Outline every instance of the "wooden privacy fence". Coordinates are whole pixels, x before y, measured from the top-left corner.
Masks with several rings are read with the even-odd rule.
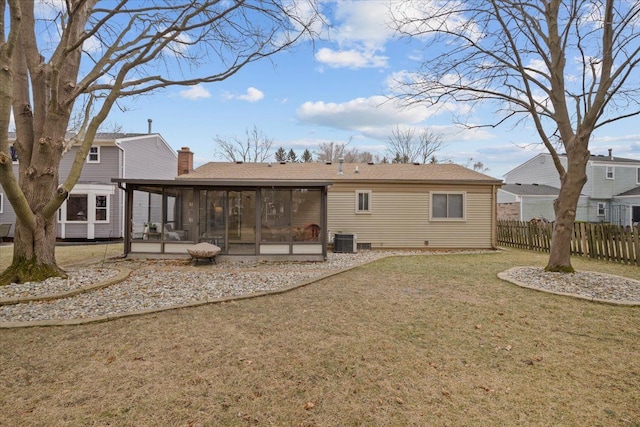
[[[608,260],[628,264],[640,265],[640,243],[639,234],[640,230],[638,226],[623,226],[601,223],[575,223],[571,244],[571,254],[590,258]],[[501,245],[532,250],[549,252],[550,250],[553,224],[549,223],[499,220],[497,224],[498,243]]]

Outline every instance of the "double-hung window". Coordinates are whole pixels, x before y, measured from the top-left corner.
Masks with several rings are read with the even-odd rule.
[[[431,201],[430,220],[465,220],[466,218],[465,212],[466,206],[466,194],[463,192],[431,192]]]
[[[614,179],[615,175],[614,174],[614,166],[606,166],[605,178],[609,180],[610,180]]]
[[[100,147],[98,146],[91,146],[90,149],[87,159],[88,164],[89,163],[100,163]]]
[[[106,222],[108,219],[107,211],[108,212],[108,195],[95,195],[95,222]]]
[[[369,190],[356,190],[356,214],[371,214],[371,198],[372,192]]]

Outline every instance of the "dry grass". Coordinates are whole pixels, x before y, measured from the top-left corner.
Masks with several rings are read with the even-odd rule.
[[[530,425],[640,425],[640,308],[611,306],[523,289],[498,280],[495,274],[515,265],[544,265],[545,255],[513,250],[499,254],[389,258],[285,294],[179,310],[86,326],[0,330],[0,408],[0,425],[226,425],[329,426]],[[640,278],[640,268],[576,260],[575,267]]]
[[[63,267],[67,267],[81,263],[101,261],[105,257],[107,258],[123,254],[123,242],[111,242],[109,243],[103,243],[87,245],[62,245],[56,246],[56,259],[59,265]],[[0,270],[3,270],[11,264],[13,253],[13,244],[4,243],[0,248]]]

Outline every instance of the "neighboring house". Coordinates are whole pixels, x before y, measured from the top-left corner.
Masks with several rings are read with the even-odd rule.
[[[71,191],[68,198],[59,209],[58,216],[57,237],[61,239],[76,240],[113,239],[122,238],[124,230],[124,195],[111,180],[115,178],[142,178],[169,179],[175,177],[177,168],[177,154],[159,134],[150,133],[144,134],[101,133],[97,135],[82,171],[79,181]],[[9,202],[5,199],[4,190],[0,187],[0,223],[15,223],[15,214]],[[60,177],[61,183],[69,174],[78,146],[73,146],[64,155],[60,164]],[[14,162],[14,173],[18,173],[18,158]],[[141,205],[138,209],[146,209]]]
[[[588,161],[586,169],[587,181],[583,188],[576,215],[576,221],[597,222],[606,222],[621,225],[630,225],[640,221],[640,160],[622,158],[613,156],[612,149],[607,155],[592,155]],[[558,189],[560,185],[560,179],[550,154],[543,153],[516,167],[504,175],[506,189],[511,184],[535,184],[548,186]],[[522,200],[522,212],[529,212],[536,209],[541,210],[542,201],[530,197]],[[566,155],[561,155],[560,160],[565,168],[567,164]],[[499,203],[508,203],[507,197],[501,195]],[[547,202],[552,205],[553,199],[547,197]],[[555,216],[551,215],[545,219],[554,220]],[[526,220],[524,215],[521,219]]]
[[[559,194],[559,188],[553,187],[548,185],[532,184],[504,184],[498,191],[497,199],[498,205],[498,220],[510,220],[529,221],[533,219],[547,221],[553,221],[555,218],[553,203]],[[585,216],[588,204],[588,197],[581,195],[578,205],[578,216]]]
[[[156,218],[143,218],[141,222],[152,223],[156,232],[136,231],[142,228],[131,207],[131,234],[125,240],[125,253],[185,253],[188,245],[201,241],[216,243],[226,255],[282,256],[318,259],[326,256],[326,246],[337,235],[355,235],[359,248],[403,248],[426,249],[465,248],[492,248],[496,246],[496,194],[501,181],[455,164],[335,164],[307,163],[208,163],[195,170],[180,165],[189,163],[180,156],[194,156],[186,147],[179,151],[179,171],[191,171],[168,181],[123,179],[115,181],[126,187],[129,206],[136,206],[136,200],[155,194],[164,194],[161,205],[165,207],[150,214]]]

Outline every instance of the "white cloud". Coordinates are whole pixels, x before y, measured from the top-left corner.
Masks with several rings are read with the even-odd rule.
[[[341,130],[356,131],[374,139],[385,139],[389,133],[389,129],[397,124],[416,124],[422,122],[431,115],[432,111],[423,106],[415,106],[403,107],[395,101],[382,96],[375,96],[367,98],[357,98],[343,103],[307,102],[301,105],[297,111],[297,116],[300,121],[306,124],[312,124]]]
[[[352,49],[348,50],[336,51],[329,48],[322,48],[314,55],[319,62],[334,68],[346,67],[351,68],[357,68],[374,67],[378,68],[387,66],[388,57],[384,56],[376,55],[374,51],[366,52]]]
[[[387,67],[388,57],[378,54],[385,50],[385,44],[392,37],[393,32],[388,22],[389,16],[389,5],[384,2],[340,1],[334,3],[334,21],[327,30],[329,41],[337,44],[337,48],[321,48],[316,55],[316,60],[333,68],[345,67],[350,68],[377,67]]]
[[[245,94],[238,95],[230,93],[226,93],[223,95],[225,99],[230,100],[236,99],[246,101],[252,103],[262,100],[264,97],[264,93],[258,89],[254,87],[249,87]]]
[[[85,40],[82,47],[85,52],[93,53],[97,53],[101,51],[102,46],[100,42],[96,37],[92,36]]]
[[[247,90],[246,94],[238,96],[238,99],[250,102],[256,102],[262,100],[264,97],[264,93],[261,91],[253,87],[249,87]]]
[[[180,96],[187,99],[193,100],[207,98],[211,96],[210,92],[202,85],[198,84],[187,89],[180,91]]]

